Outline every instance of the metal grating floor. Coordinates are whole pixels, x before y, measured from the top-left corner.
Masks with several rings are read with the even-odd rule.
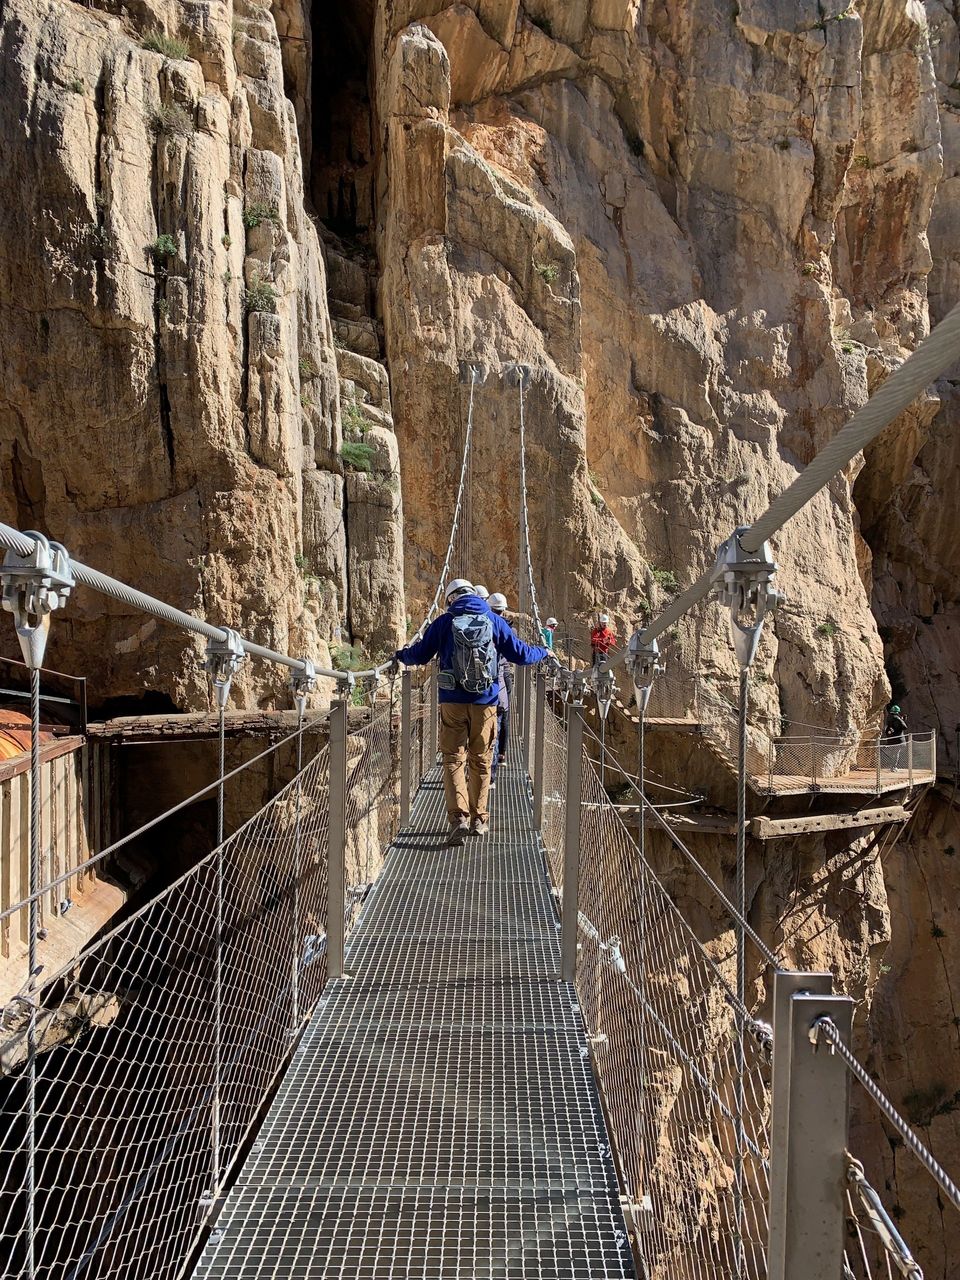
[[[572,987],[557,980],[559,949],[556,915],[522,773],[515,758],[501,771],[492,804],[492,834],[448,851],[439,770],[431,771],[417,797],[409,826],[398,836],[349,940],[346,978],[328,984],[195,1271],[196,1280],[625,1280],[635,1275],[581,1017]]]

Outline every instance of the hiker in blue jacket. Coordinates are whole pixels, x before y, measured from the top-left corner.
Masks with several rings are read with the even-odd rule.
[[[431,623],[419,641],[397,651],[394,660],[408,666],[424,665],[436,657],[439,667],[438,683],[440,711],[439,747],[443,761],[443,776],[451,845],[462,844],[466,834],[485,835],[489,830],[488,801],[491,763],[497,726],[497,706],[500,690],[498,672],[499,655],[518,665],[533,665],[548,657],[547,649],[522,642],[503,618],[495,614],[465,579],[455,579],[446,590],[447,611]]]

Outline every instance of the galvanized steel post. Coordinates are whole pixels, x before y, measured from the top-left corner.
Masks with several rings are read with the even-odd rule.
[[[405,826],[409,820],[411,797],[411,707],[412,701],[411,670],[405,666],[401,674],[400,754],[400,809],[399,820],[400,826]]]
[[[542,828],[543,810],[545,743],[546,675],[538,670],[536,677],[536,714],[533,738],[533,806],[534,826],[538,831]]]
[[[579,879],[582,785],[582,763],[584,724],[582,693],[578,687],[571,704],[567,740],[567,757],[565,787],[565,815],[563,881],[561,912],[561,964],[560,977],[562,981],[574,982],[576,975],[579,907]]]
[[[340,700],[332,703],[329,720],[329,811],[327,891],[327,974],[330,979],[342,977],[344,969],[344,932],[345,862],[347,701]]]
[[[849,1077],[844,1061],[824,1044],[815,1048],[810,1031],[817,1019],[827,1015],[836,1025],[845,1044],[849,1041],[854,1001],[847,997],[833,995],[831,974],[782,972],[775,973],[773,1020],[773,1062],[768,1280],[835,1280],[842,1272],[845,1211],[845,1151],[847,1144]]]

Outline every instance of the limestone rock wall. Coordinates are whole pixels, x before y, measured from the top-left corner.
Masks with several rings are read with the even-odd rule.
[[[7,195],[0,210],[0,465],[4,477],[0,513],[9,523],[51,531],[78,558],[211,620],[240,627],[261,643],[330,664],[328,645],[351,639],[349,573],[362,641],[374,636],[366,614],[386,611],[375,639],[384,648],[397,640],[402,613],[398,501],[373,521],[368,498],[357,492],[356,539],[347,547],[344,476],[339,379],[321,246],[305,198],[300,129],[309,128],[309,59],[290,53],[304,13],[244,0],[225,5],[162,3],[124,7],[16,0],[4,9],[0,41],[0,184]],[[93,700],[154,689],[182,707],[203,706],[207,697],[199,647],[174,631],[85,592],[54,627],[48,662],[90,676]],[[271,698],[284,681],[281,673],[250,665],[234,685],[240,704]],[[364,594],[370,578],[378,580],[368,606]]]

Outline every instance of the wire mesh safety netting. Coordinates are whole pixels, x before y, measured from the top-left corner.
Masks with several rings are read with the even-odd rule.
[[[655,876],[603,790],[592,764],[584,753],[580,856],[578,994],[593,1041],[595,1066],[634,1223],[638,1251],[651,1280],[753,1280],[766,1276],[770,1079],[768,1056],[749,1018]],[[548,710],[547,756],[556,755],[560,723]],[[556,759],[547,766],[547,776],[561,767]]]
[[[5,1280],[105,1280],[113,1277],[163,1279],[180,1275],[323,987],[326,975],[329,750],[325,746],[290,783],[238,830],[170,886],[74,957],[35,997],[8,1009],[0,1046],[0,1275]],[[366,724],[347,733],[346,912],[348,927],[365,886],[374,878],[398,817],[396,726],[391,703],[379,703]]]

